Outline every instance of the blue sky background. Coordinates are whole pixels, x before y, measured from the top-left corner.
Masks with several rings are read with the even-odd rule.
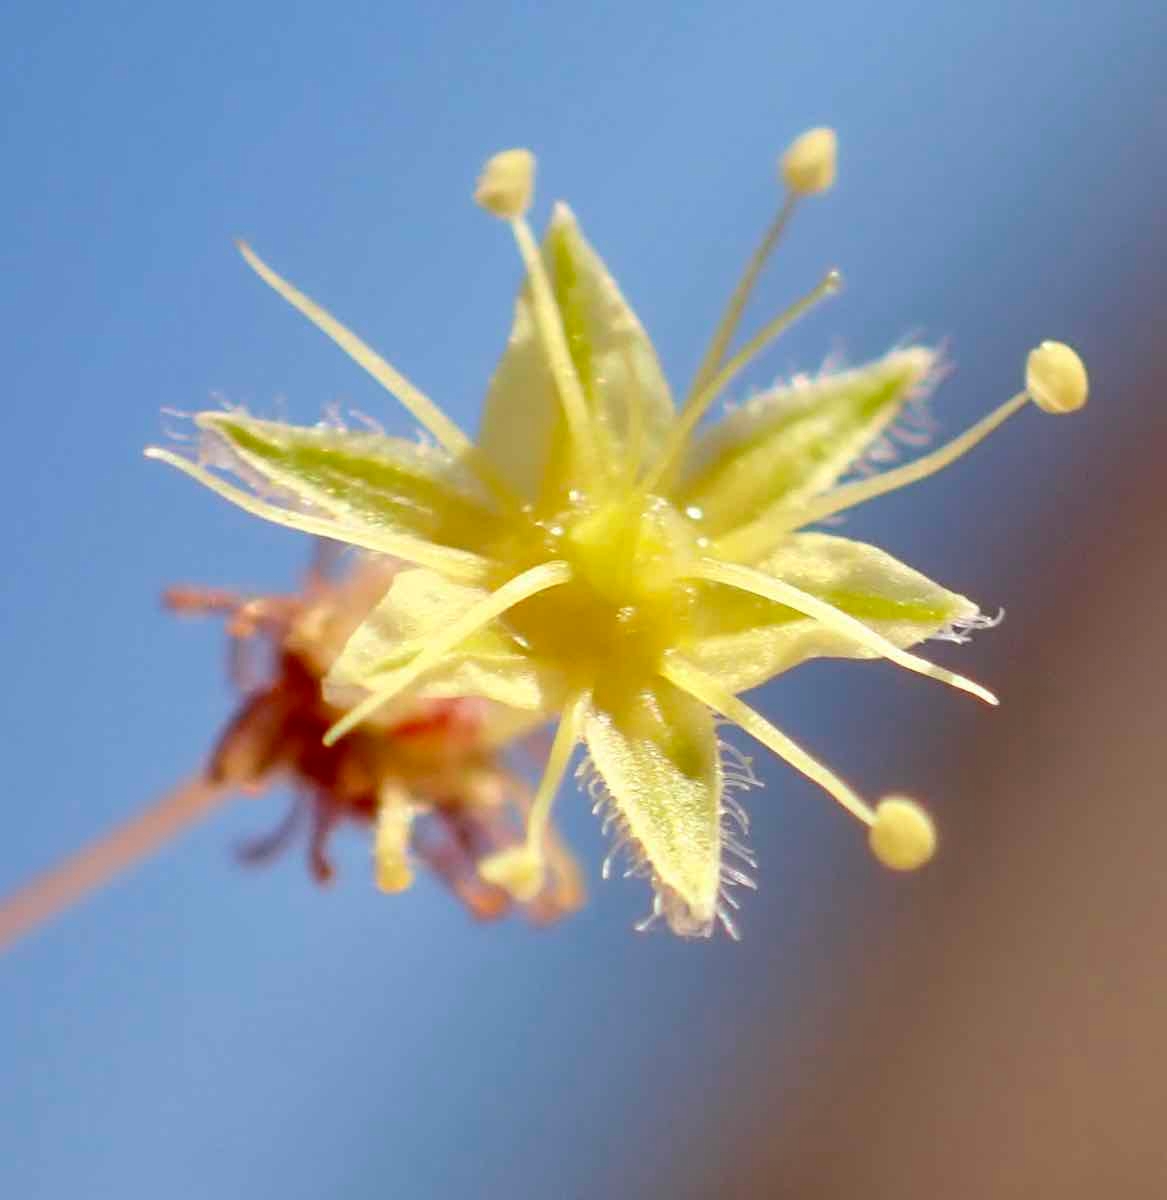
[[[648,326],[674,379],[690,374],[739,267],[774,206],[773,159],[790,137],[813,123],[835,124],[842,140],[839,188],[804,209],[758,295],[755,320],[805,290],[829,264],[843,268],[847,290],[799,327],[750,377],[757,386],[839,350],[858,360],[912,334],[948,342],[956,368],[934,407],[949,432],[1016,390],[1024,352],[1045,336],[1074,341],[1090,361],[1099,402],[1076,422],[1052,425],[1031,412],[952,475],[855,517],[852,528],[995,609],[1008,573],[1042,553],[1022,536],[1056,511],[1059,489],[1089,485],[1086,459],[1163,426],[1122,406],[1125,364],[1160,338],[1166,99],[1160,82],[1167,13],[1155,0],[1104,6],[1058,2],[624,4],[125,4],[10,4],[0,20],[0,305],[8,383],[1,626],[9,683],[0,694],[9,817],[0,846],[0,890],[15,884],[146,802],[197,764],[229,709],[217,627],[176,623],[158,610],[159,589],[177,580],[274,590],[292,584],[306,557],[304,539],[254,522],[139,454],[161,432],[160,407],[207,407],[214,394],[309,422],[335,400],[409,427],[372,383],[247,272],[230,246],[237,234],[354,326],[468,425],[506,332],[519,267],[508,237],[468,199],[480,161],[500,147],[528,143],[540,154],[539,218],[556,196],[567,197]],[[909,904],[915,883],[876,873],[854,828],[801,781],[775,767],[752,800],[764,890],[744,910],[745,943],[686,944],[629,932],[649,900],[639,883],[599,884],[600,838],[577,796],[559,805],[595,885],[588,910],[556,930],[474,926],[434,884],[385,900],[369,885],[360,839],[345,843],[340,886],[317,892],[295,855],[264,873],[242,873],[228,854],[235,838],[271,824],[280,802],[237,805],[0,961],[0,1196],[203,1197],[650,1195],[683,1130],[715,1127],[719,1068],[742,1030],[762,1026],[789,1042],[791,1098],[829,1024],[850,942],[819,939],[823,915],[854,909],[858,937],[868,905],[889,890]],[[993,716],[881,666],[810,667],[770,688],[762,707],[873,793],[902,786],[932,797],[943,821],[944,768],[928,745]],[[955,656],[986,681],[1042,615],[1013,611],[1003,630]]]

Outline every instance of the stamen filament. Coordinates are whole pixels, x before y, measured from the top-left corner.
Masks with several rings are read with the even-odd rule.
[[[382,685],[330,727],[323,739],[325,746],[331,746],[373,713],[406,690],[453,652],[463,642],[516,605],[541,592],[567,583],[572,578],[571,567],[566,562],[551,562],[538,565],[516,576],[474,605],[453,622],[442,636],[432,639],[410,664],[394,673],[387,684]]]
[[[900,648],[862,622],[830,604],[792,585],[748,567],[703,558],[691,571],[692,577],[725,585],[764,598],[802,613],[907,670],[932,678],[966,692],[994,706],[999,703],[995,695],[980,685],[957,674],[939,667]]]
[[[634,356],[625,344],[621,352],[630,383],[627,390],[628,402],[624,477],[629,485],[634,485],[639,474],[644,454],[645,440],[645,421],[644,404],[639,375]]]
[[[586,398],[572,360],[554,291],[532,231],[525,218],[519,217],[509,221],[527,273],[532,295],[534,317],[573,443],[580,454],[584,472],[594,480],[598,470],[598,453]]]
[[[0,952],[44,922],[48,921],[141,859],[222,803],[231,790],[200,775],[177,787],[158,802],[16,891],[0,903]]]
[[[512,489],[494,469],[471,439],[426,395],[360,338],[309,297],[273,270],[241,239],[236,244],[245,260],[261,279],[333,341],[402,404],[406,409],[453,457],[462,459],[495,496],[508,507],[518,507],[518,501]]]
[[[686,404],[706,385],[723,360],[760,273],[780,239],[796,207],[797,195],[788,192],[781,207],[749,261],[734,291],[695,376],[686,400]]]
[[[894,491],[935,474],[970,451],[1011,416],[1026,406],[1030,399],[1028,393],[1023,392],[1016,395],[947,444],[902,466],[837,487],[790,511],[789,515],[796,523],[795,528],[819,521],[889,492]],[[775,521],[783,525],[781,513],[777,513],[768,519],[772,528]],[[739,534],[735,532],[724,540],[731,543]]]
[[[323,332],[384,387],[454,456],[466,454],[473,444],[465,433],[446,416],[437,405],[361,339],[310,298],[273,270],[242,240],[237,245],[243,257],[261,279]]]
[[[551,810],[575,746],[578,741],[587,696],[581,693],[576,695],[564,709],[550,750],[544,771],[532,802],[527,821],[527,844],[532,852],[542,855]]]
[[[466,550],[440,546],[406,535],[389,534],[356,524],[345,524],[285,509],[261,500],[242,489],[228,483],[196,463],[162,448],[148,447],[144,452],[146,458],[167,463],[243,510],[278,525],[348,544],[437,570],[451,578],[469,582],[480,582],[488,577],[492,563],[487,559]]]
[[[479,862],[479,874],[488,882],[503,889],[520,902],[531,902],[544,887],[548,858],[558,867],[562,854],[553,844],[548,852],[549,814],[579,735],[585,706],[588,701],[587,693],[580,692],[573,697],[563,711],[540,783],[529,810],[526,836],[523,842],[489,855]]]
[[[373,852],[376,882],[379,890],[388,894],[406,890],[412,882],[413,874],[409,859],[409,849],[416,808],[409,801],[408,791],[395,781],[379,788]]]
[[[731,358],[712,377],[686,404],[669,433],[659,459],[648,475],[645,485],[648,490],[658,490],[662,481],[676,465],[694,428],[720,394],[745,366],[785,330],[821,300],[837,291],[841,285],[841,275],[832,269],[812,291],[770,321]]]
[[[663,662],[660,673],[663,677],[741,728],[760,743],[824,789],[845,809],[869,827],[874,823],[876,813],[847,784],[715,679],[671,655]]]

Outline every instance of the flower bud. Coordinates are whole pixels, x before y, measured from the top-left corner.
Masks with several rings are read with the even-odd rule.
[[[869,845],[876,858],[884,865],[894,870],[907,871],[916,869],[930,860],[936,849],[937,837],[935,827],[929,815],[915,802],[905,797],[893,796],[881,800],[875,810],[875,819],[869,830]]]
[[[1044,341],[1028,355],[1026,367],[1026,390],[1039,408],[1048,413],[1062,414],[1074,411],[1084,406],[1088,395],[1088,376],[1082,360],[1072,348],[1060,342]]]
[[[480,175],[474,195],[475,202],[492,214],[500,218],[510,220],[522,217],[529,207],[532,199],[535,168],[535,158],[530,150],[517,148],[500,152],[488,160]]]
[[[837,140],[835,131],[828,127],[817,127],[803,133],[792,142],[781,157],[780,164],[781,177],[791,193],[801,196],[824,192],[832,186],[836,174]]]

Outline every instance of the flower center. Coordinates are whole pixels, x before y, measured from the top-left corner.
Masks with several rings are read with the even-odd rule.
[[[573,576],[571,582],[525,601],[508,613],[504,622],[516,638],[533,654],[567,665],[574,686],[594,686],[597,680],[654,673],[663,651],[675,644],[690,619],[695,585],[680,580],[697,552],[699,538],[694,523],[661,497],[634,493],[598,506],[582,503],[546,519],[533,520],[521,533],[523,567],[554,560],[569,562]]]

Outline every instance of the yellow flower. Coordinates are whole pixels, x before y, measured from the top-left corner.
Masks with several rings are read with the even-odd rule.
[[[557,205],[541,248],[524,217],[533,190],[534,158],[511,150],[488,162],[475,192],[483,206],[511,226],[526,270],[509,342],[488,391],[479,437],[473,442],[397,370],[245,247],[241,251],[259,275],[395,395],[436,442],[436,447],[366,432],[288,426],[235,413],[200,413],[205,463],[228,467],[268,498],[237,488],[207,468],[160,449],[148,450],[253,514],[409,562],[339,656],[327,680],[330,699],[353,705],[326,735],[331,743],[363,722],[389,719],[396,705],[426,697],[483,696],[516,711],[516,726],[558,717],[558,726],[522,843],[483,862],[482,875],[524,899],[541,885],[550,808],[578,742],[586,744],[589,788],[618,828],[618,841],[655,889],[653,913],[681,935],[708,935],[719,918],[733,934],[728,886],[753,881],[729,858],[751,860],[739,837],[746,817],[726,787],[744,782],[742,762],[726,762],[716,729],[718,716],[734,723],[820,785],[869,828],[870,846],[887,865],[906,870],[927,861],[936,842],[931,822],[913,802],[895,796],[874,807],[738,696],[816,655],[885,659],[996,704],[987,690],[907,651],[924,639],[984,625],[978,608],[873,546],[805,527],[933,473],[963,454],[1030,399],[1024,391],[951,443],[882,475],[839,482],[935,375],[936,355],[924,347],[901,349],[865,366],[760,394],[706,431],[698,424],[744,366],[785,327],[838,285],[835,271],[731,355],[728,351],[757,274],[798,202],[834,178],[834,138],[820,129],[813,145],[829,148],[830,170],[794,183],[736,291],[686,399],[676,407],[650,341],[568,208]],[[1078,377],[1064,354],[1045,350],[1036,364],[1046,390]],[[806,148],[782,159],[785,175]]]

